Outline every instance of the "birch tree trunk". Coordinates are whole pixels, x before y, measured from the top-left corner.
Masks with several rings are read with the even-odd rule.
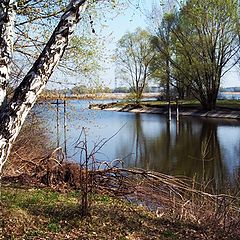
[[[2,0],[0,3],[0,106],[3,107],[3,103],[5,102],[6,98],[6,91],[7,83],[9,76],[11,61],[12,57],[13,39],[13,26],[15,15],[15,5],[13,1],[9,0]]]
[[[89,0],[72,0],[66,10],[42,52],[19,86],[16,89],[12,98],[2,110],[0,116],[0,174],[2,174],[2,169],[7,159],[13,144],[21,128],[28,113],[31,109],[36,101],[37,98],[45,86],[55,67],[61,58],[69,42],[69,38],[73,32],[77,24],[81,18],[80,13],[84,11]],[[2,1],[7,4],[2,4],[2,11],[7,13],[7,19],[10,19],[9,13],[12,17],[13,15],[10,10],[10,1]],[[9,20],[8,26],[10,27],[6,28],[6,37],[11,36],[11,26],[14,22]],[[0,40],[6,49],[9,49],[6,44],[10,41],[3,41],[4,35],[0,35]],[[3,68],[8,69],[9,62],[3,62]],[[4,89],[0,90],[3,92]]]

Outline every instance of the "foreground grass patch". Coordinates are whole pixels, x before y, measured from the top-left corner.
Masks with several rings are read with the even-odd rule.
[[[2,188],[2,221],[3,234],[2,239],[164,239],[203,239],[208,235],[208,239],[228,239],[219,237],[213,238],[214,234],[203,229],[201,226],[185,223],[178,220],[171,220],[157,217],[155,213],[147,210],[143,207],[139,206],[105,195],[97,194],[92,196],[91,216],[85,218],[81,218],[79,200],[79,192],[73,191],[65,194],[52,191],[48,189],[26,189],[6,186]]]

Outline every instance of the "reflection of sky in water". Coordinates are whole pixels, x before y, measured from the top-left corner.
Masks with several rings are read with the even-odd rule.
[[[229,128],[228,126],[219,126],[218,129],[218,135],[220,140],[221,148],[223,156],[223,159],[231,176],[235,172],[237,165],[239,168],[240,164],[240,127],[233,127]]]
[[[144,135],[149,136],[147,137],[151,138],[157,135],[162,131],[165,126],[164,127],[163,121],[165,121],[165,116],[160,115],[156,115],[142,114],[141,117],[141,124],[143,125],[142,130]]]
[[[181,120],[178,127],[174,118],[170,123],[166,120],[166,116],[155,114],[144,114],[124,113],[108,111],[97,111],[88,109],[89,101],[76,100],[67,103],[67,152],[70,159],[78,161],[79,153],[76,155],[76,141],[79,137],[82,127],[88,127],[87,138],[90,149],[98,142],[104,138],[107,139],[116,134],[113,138],[103,146],[100,153],[96,155],[97,159],[103,161],[112,161],[113,159],[120,158],[124,159],[128,166],[160,171],[168,174],[194,176],[195,174],[206,177],[215,181],[217,185],[221,185],[221,181],[233,175],[235,169],[240,167],[240,126],[239,121],[227,121],[219,119],[212,119],[184,117],[179,120]],[[56,105],[40,105],[35,108],[41,110],[40,115],[47,120],[47,126],[52,135],[53,142],[57,142],[56,129]],[[64,142],[63,135],[63,105],[60,105],[60,144],[62,147]],[[201,151],[206,148],[205,154]],[[205,160],[201,160],[204,154]],[[208,141],[207,148],[205,146]]]

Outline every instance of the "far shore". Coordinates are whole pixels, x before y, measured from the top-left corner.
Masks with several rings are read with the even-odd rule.
[[[112,100],[112,102],[107,104],[93,104],[88,107],[95,110],[117,111],[122,112],[142,113],[161,114],[168,114],[168,107],[166,102],[157,102],[157,98],[162,94],[156,93],[143,93],[143,99],[156,99],[153,104],[149,104],[145,102],[141,102],[140,106],[130,102],[128,102],[129,98],[129,93],[100,93],[98,94],[90,94],[70,95],[70,96],[62,94],[58,95],[52,95],[44,96],[40,97],[39,102],[47,101],[62,100]],[[193,116],[211,118],[240,119],[240,100],[219,100],[223,102],[216,109],[211,111],[202,110],[199,104],[194,101],[190,100],[188,104],[180,104],[179,111],[179,116]],[[172,115],[176,115],[176,102],[172,100]],[[225,95],[230,94],[234,95],[240,94],[240,92],[224,92]],[[125,104],[122,101],[118,102],[117,100],[126,100]],[[224,103],[227,102],[227,104]]]
[[[74,94],[70,95],[60,94],[54,94],[44,95],[40,96],[39,100],[41,101],[46,100],[82,100],[86,99],[97,100],[119,99],[120,100],[125,99],[129,99],[129,93],[91,93],[93,94],[87,93],[89,94]],[[144,93],[143,96],[143,98],[160,98],[158,97],[162,95],[162,93]],[[231,95],[240,95],[240,92],[220,92],[220,94]]]
[[[214,110],[209,111],[203,110],[198,106],[190,105],[180,105],[179,108],[179,115],[182,116],[193,116],[211,118],[216,118],[235,119],[240,120],[240,102],[239,104],[239,108],[235,107],[231,109],[232,108],[222,107],[218,107]],[[168,105],[164,104],[160,106],[149,106],[148,104],[144,104],[138,105],[129,103],[123,105],[119,105],[119,103],[110,103],[108,104],[94,104],[89,106],[90,109],[99,110],[112,111],[125,112],[138,113],[159,114],[163,114],[167,115],[168,113]],[[173,104],[171,108],[172,112],[172,115],[176,115],[176,104]]]
[[[47,100],[85,100],[83,99],[92,100],[102,100],[115,99],[113,100],[120,99],[118,100],[127,99],[129,95],[129,93],[98,93],[94,94],[80,94],[66,95],[62,94],[52,95],[45,95],[40,97],[39,99],[40,101]],[[143,96],[143,98],[157,98],[162,94],[156,93],[144,93]]]

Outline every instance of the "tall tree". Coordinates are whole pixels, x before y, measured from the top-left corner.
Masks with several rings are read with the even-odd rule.
[[[152,71],[155,78],[159,79],[163,86],[165,86],[166,97],[169,102],[170,100],[170,85],[174,83],[170,80],[172,80],[171,71],[171,64],[170,59],[172,54],[173,42],[171,38],[172,36],[172,27],[174,24],[174,15],[170,13],[165,13],[161,21],[159,26],[157,26],[155,32],[155,36],[152,37],[151,42],[151,43],[156,50],[157,50],[158,54],[155,55],[154,60],[151,65],[151,71]]]
[[[240,51],[239,32],[239,5],[238,0],[230,0],[226,1],[222,0],[204,0],[200,1],[194,0],[189,0],[185,6],[181,10],[179,17],[179,23],[174,32],[177,43],[176,48],[176,56],[180,56],[181,60],[181,66],[178,64],[185,77],[185,84],[191,84],[192,93],[200,102],[203,108],[209,110],[214,109],[216,105],[216,101],[222,77],[229,69],[236,64],[235,56]]]
[[[14,3],[10,3],[10,1],[1,1],[0,6],[0,60],[0,105],[4,105],[3,104],[6,98],[6,88],[7,82],[9,78],[10,68],[10,64],[12,59],[13,37],[13,27],[15,15],[15,5]]]
[[[146,31],[139,28],[133,33],[127,33],[119,40],[117,49],[116,54],[117,67],[120,74],[123,80],[129,84],[135,96],[136,101],[139,102],[150,75],[149,67],[152,60],[155,54],[150,44],[150,34]]]
[[[176,42],[173,34],[173,30],[175,29],[177,21],[177,8],[176,4],[181,4],[174,1],[165,1],[164,5],[160,4],[153,5],[151,12],[148,17],[149,27],[153,36],[151,43],[156,51],[157,53],[152,62],[150,68],[156,81],[159,82],[162,87],[164,87],[164,91],[166,98],[170,103],[170,99],[171,91],[173,96],[179,97],[182,99],[189,95],[184,84],[182,84],[182,74],[172,65],[171,59],[173,55],[176,60],[176,52],[174,51]]]
[[[14,18],[14,13],[16,8],[15,1],[9,0],[2,0],[0,6],[0,42],[1,46],[0,53],[0,77],[1,75],[0,84],[1,97],[0,132],[0,172],[2,173],[3,166],[6,161],[13,143],[15,140],[19,132],[28,113],[35,103],[37,98],[45,86],[54,69],[61,58],[69,42],[69,38],[72,34],[77,24],[81,18],[81,14],[87,6],[88,2],[87,0],[71,0],[49,40],[38,58],[22,81],[16,89],[12,97],[9,102],[5,103],[6,95],[6,83],[9,79],[9,65],[12,59],[12,33]]]
[[[235,57],[240,50],[239,33],[239,0],[203,0],[201,1],[193,0],[186,1],[175,15],[174,23],[171,29],[171,41],[174,43],[171,55],[166,46],[167,40],[159,35],[154,38],[160,52],[170,61],[172,68],[171,74],[175,80],[177,86],[184,86],[191,91],[195,98],[199,100],[203,108],[207,110],[215,109],[216,101],[221,81],[221,79],[227,71],[233,67],[240,59]]]

